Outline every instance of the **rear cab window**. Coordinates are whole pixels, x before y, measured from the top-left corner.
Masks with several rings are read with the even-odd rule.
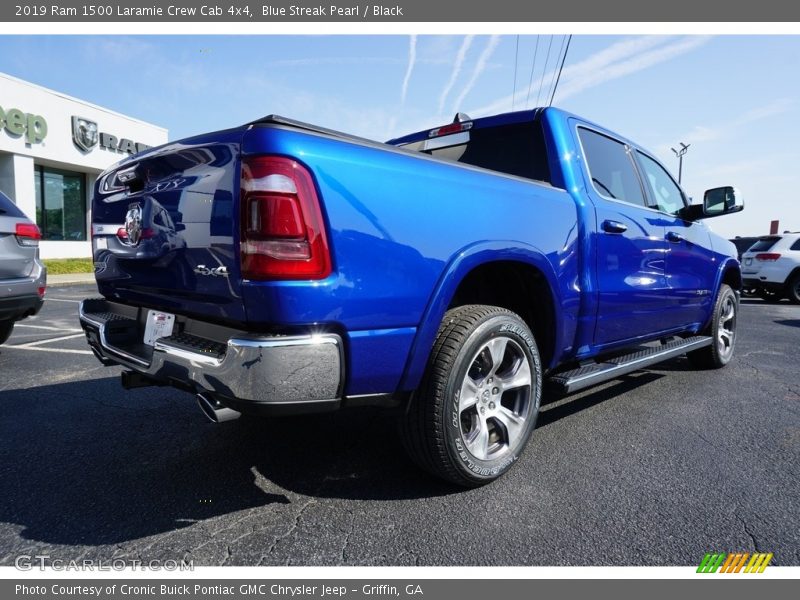
[[[578,133],[593,187],[598,194],[606,198],[644,207],[645,202],[641,183],[626,145],[619,141],[598,132],[579,126]]]
[[[433,137],[400,145],[405,149],[418,151],[432,156],[541,182],[552,183],[543,131],[540,121],[536,121],[483,127],[469,128],[456,133]]]

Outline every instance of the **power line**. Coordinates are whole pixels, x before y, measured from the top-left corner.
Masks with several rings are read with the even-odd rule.
[[[566,59],[569,48],[571,42],[572,34],[569,35],[569,36],[559,69],[557,78],[551,95],[550,102],[548,106],[552,106],[552,104],[558,84],[559,84],[562,70]]]
[[[548,46],[548,50],[542,74],[540,81],[539,89],[537,93],[536,106],[538,106],[539,102],[539,98],[541,93],[544,79],[546,72],[547,65],[549,61],[550,52],[554,36],[552,34],[550,37],[550,41]]]
[[[519,56],[519,33],[516,37],[515,65],[514,66],[514,78],[512,90],[512,105],[511,109],[514,110],[515,102],[516,87],[517,77],[517,72]]]
[[[554,68],[551,79],[550,85],[548,89],[549,91],[545,96],[545,98],[552,95],[551,94],[554,88],[557,72],[558,71]],[[555,65],[560,64],[560,60],[564,47],[566,36],[562,36],[561,42],[557,56]]]
[[[540,35],[537,35],[536,43],[533,61],[531,66],[531,70],[529,79],[529,83],[526,98],[525,107],[527,108],[528,106],[533,77],[538,51]]]

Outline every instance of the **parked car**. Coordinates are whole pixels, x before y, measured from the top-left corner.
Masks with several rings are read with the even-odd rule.
[[[733,239],[729,240],[736,246],[738,258],[741,264],[742,258],[742,254],[750,248],[755,243],[761,238],[757,237],[751,237],[737,236]],[[751,297],[757,295],[758,288],[752,287],[743,287],[741,291],[741,296]]]
[[[100,298],[83,300],[79,316],[90,346],[102,363],[123,365],[122,386],[171,385],[196,394],[201,408],[215,422],[247,414],[300,413],[374,404],[401,408],[401,434],[409,454],[422,468],[465,487],[485,484],[507,471],[518,459],[534,429],[544,378],[569,393],[685,353],[698,368],[723,367],[733,358],[742,275],[733,244],[711,232],[702,219],[742,210],[742,199],[733,187],[708,190],[701,205],[691,205],[671,174],[647,150],[600,126],[552,107],[474,119],[458,114],[455,122],[381,144],[276,116],[155,148],[121,162],[98,177],[92,202],[94,253]],[[170,250],[147,216],[156,203],[167,211],[186,247]]]
[[[728,240],[733,243],[736,248],[738,258],[741,263],[743,253],[747,251],[751,246],[761,239],[761,238],[757,236],[753,237],[741,236],[736,236],[735,238]]]
[[[16,321],[37,314],[43,305],[46,286],[46,270],[39,258],[39,242],[42,233],[7,196],[0,191],[0,345],[10,337]]]
[[[794,303],[800,304],[800,233],[785,232],[784,234],[763,236],[742,255],[742,271],[744,286],[750,288],[756,288],[759,295],[767,301],[778,301],[785,297]]]

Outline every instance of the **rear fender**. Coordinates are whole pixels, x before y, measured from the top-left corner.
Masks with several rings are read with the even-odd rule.
[[[467,247],[458,252],[445,269],[428,303],[415,337],[400,384],[400,389],[406,391],[413,390],[418,386],[424,372],[437,333],[444,316],[460,284],[469,273],[477,267],[493,262],[508,261],[525,263],[537,268],[545,277],[553,297],[555,324],[555,355],[559,354],[559,348],[563,347],[563,328],[558,325],[562,322],[561,297],[558,286],[558,280],[551,264],[543,253],[535,247],[516,241],[496,241],[494,242],[481,242]]]

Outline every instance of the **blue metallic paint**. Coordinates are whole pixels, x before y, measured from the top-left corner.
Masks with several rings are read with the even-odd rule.
[[[294,157],[312,171],[322,203],[332,253],[333,273],[323,281],[240,281],[238,211],[195,220],[208,228],[193,240],[184,232],[177,232],[192,249],[215,248],[231,273],[224,290],[210,280],[164,282],[155,290],[130,268],[99,278],[101,293],[124,301],[248,324],[250,330],[334,330],[343,334],[346,347],[347,395],[412,390],[419,382],[441,319],[462,280],[476,267],[494,261],[518,261],[537,269],[548,283],[553,301],[556,334],[550,367],[637,340],[654,339],[676,329],[698,330],[710,314],[709,300],[687,296],[694,283],[716,295],[724,268],[738,268],[734,251],[723,246],[702,224],[685,225],[662,213],[634,217],[622,207],[610,207],[592,197],[574,127],[581,119],[552,108],[475,120],[475,128],[540,118],[548,148],[553,187],[382,145],[337,138],[281,125],[257,125],[199,137],[146,152],[134,161],[168,156],[188,147],[200,149],[227,143],[241,154],[274,154]],[[617,243],[637,248],[636,255],[604,247],[597,225],[612,214],[633,226],[644,219],[661,238],[650,245],[666,252],[666,262],[643,257],[650,248],[625,240]],[[675,327],[638,318],[653,313],[652,297],[646,285],[626,285],[624,279],[654,272],[663,296],[655,302],[674,306]],[[201,168],[197,180],[175,182],[174,196],[154,194],[162,204],[178,203],[170,213],[176,224],[189,224],[178,209],[213,181]],[[214,181],[238,207],[237,175],[241,158],[233,152]],[[662,237],[668,228],[688,230],[697,255],[668,247]],[[599,267],[603,253],[615,252],[628,272],[610,273]],[[177,262],[191,268],[200,260],[188,248],[171,250]],[[595,339],[595,328],[608,324],[616,334]],[[395,144],[428,137],[425,131],[395,140]],[[119,218],[118,211],[104,217],[109,224]],[[95,209],[105,201],[101,192],[96,193]]]

